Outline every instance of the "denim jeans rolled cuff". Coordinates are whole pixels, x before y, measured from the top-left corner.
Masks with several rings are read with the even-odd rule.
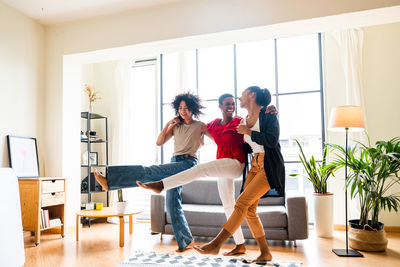
[[[170,218],[172,227],[176,241],[180,250],[185,249],[194,239],[192,235],[186,219],[182,207],[182,203],[181,192],[182,186],[167,190],[166,195],[166,207],[168,215]]]
[[[171,163],[164,164],[158,165],[144,166],[140,165],[130,165],[108,166],[107,169],[107,174],[106,174],[109,190],[115,190],[123,188],[137,187],[136,181],[139,181],[143,183],[159,181],[164,178],[168,177],[175,174],[192,167],[197,164],[197,159],[192,157],[179,156],[175,156],[171,158]]]

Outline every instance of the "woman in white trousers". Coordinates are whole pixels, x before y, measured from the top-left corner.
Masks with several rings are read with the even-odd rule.
[[[233,211],[235,203],[234,192],[234,179],[238,177],[243,173],[245,157],[244,152],[242,148],[244,143],[243,135],[237,133],[236,128],[240,122],[241,118],[233,116],[235,109],[235,102],[232,94],[223,94],[219,99],[219,107],[222,113],[223,119],[216,119],[207,125],[208,132],[206,135],[213,139],[217,145],[217,159],[213,161],[198,165],[178,174],[169,177],[157,182],[146,183],[144,184],[137,182],[138,185],[144,188],[153,190],[154,192],[159,193],[163,190],[174,188],[191,182],[202,177],[218,177],[218,189],[221,201],[224,208],[226,217],[229,218]],[[236,245],[234,249],[223,254],[229,256],[241,254],[245,253],[246,249],[244,243],[244,238],[240,226],[233,235],[234,240]]]

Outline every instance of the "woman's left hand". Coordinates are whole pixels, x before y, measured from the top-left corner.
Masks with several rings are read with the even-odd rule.
[[[271,113],[269,114],[274,114],[278,115],[278,111],[274,105],[270,105],[266,107],[266,111],[265,112],[266,114]]]
[[[246,134],[250,136],[251,136],[251,130],[246,126],[241,124],[237,126],[237,132],[240,134]]]

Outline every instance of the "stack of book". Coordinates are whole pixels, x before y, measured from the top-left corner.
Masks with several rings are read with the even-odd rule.
[[[40,210],[41,220],[41,228],[44,229],[50,228],[63,225],[60,218],[52,218],[50,219],[49,215],[49,211],[46,209],[42,209]]]

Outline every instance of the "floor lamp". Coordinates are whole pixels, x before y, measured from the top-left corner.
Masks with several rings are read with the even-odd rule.
[[[345,214],[346,236],[346,249],[331,249],[337,256],[346,257],[363,257],[363,255],[356,250],[348,248],[348,228],[347,205],[347,185],[346,187],[347,179],[347,160],[348,138],[348,132],[350,128],[361,130],[365,129],[364,128],[364,119],[362,110],[360,106],[352,106],[349,105],[345,106],[340,106],[332,109],[329,125],[329,130],[338,129],[344,129],[346,134],[345,151],[346,151],[345,160]]]

